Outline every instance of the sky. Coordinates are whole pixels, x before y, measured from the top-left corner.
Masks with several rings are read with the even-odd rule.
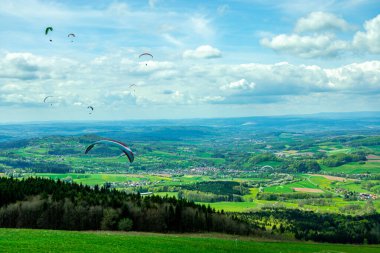
[[[64,1],[38,0],[0,0],[0,122],[68,120],[102,120],[200,118],[306,114],[324,112],[379,111],[380,105],[380,2],[376,0],[318,0],[312,1],[290,0],[232,0],[228,1],[146,0],[115,1],[95,0],[68,0]],[[52,27],[53,31],[45,35],[46,27]],[[145,52],[152,54],[153,58],[149,56],[138,57]],[[94,110],[91,114],[88,106],[93,106]],[[68,37],[71,32],[76,35]]]

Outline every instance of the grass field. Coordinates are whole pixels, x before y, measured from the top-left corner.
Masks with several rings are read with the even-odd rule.
[[[243,212],[247,211],[251,209],[254,209],[258,207],[258,203],[257,201],[255,202],[214,202],[212,203],[198,202],[198,204],[205,205],[209,205],[217,210],[223,210],[226,212]]]
[[[322,165],[321,167],[323,172],[324,171],[330,173],[340,173],[355,174],[366,173],[368,172],[372,174],[379,173],[380,173],[380,163],[367,161],[363,164],[357,163],[359,162],[354,162],[342,165],[343,166],[333,167],[329,167]]]
[[[308,181],[301,181],[299,182],[291,183],[289,184],[276,186],[266,187],[264,190],[264,192],[283,193],[289,193],[294,192],[293,189],[294,188],[307,188],[318,189],[318,187],[310,182]]]
[[[165,235],[161,234],[143,233],[87,232],[60,231],[15,229],[0,229],[0,252],[143,252],[167,253],[182,252],[182,253],[193,252],[199,253],[206,252],[237,252],[241,253],[248,252],[259,252],[263,253],[276,252],[281,252],[285,253],[296,252],[304,253],[313,252],[331,252],[364,253],[379,252],[380,246],[328,244],[299,242],[273,241],[260,240],[256,238],[239,237],[215,234],[174,234]]]

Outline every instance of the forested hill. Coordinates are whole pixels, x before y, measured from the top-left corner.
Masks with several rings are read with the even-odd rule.
[[[249,234],[250,230],[248,225],[234,218],[215,211],[209,207],[197,205],[189,201],[166,197],[150,196],[142,197],[138,194],[127,194],[119,191],[96,187],[93,189],[87,186],[39,178],[30,178],[23,180],[1,177],[0,182],[0,227],[35,228],[70,230],[125,230],[164,232],[193,232],[210,231],[239,234]]]

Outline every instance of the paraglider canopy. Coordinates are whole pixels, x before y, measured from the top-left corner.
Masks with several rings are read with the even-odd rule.
[[[150,56],[153,60],[153,55],[149,53],[143,53],[139,55],[139,59],[141,59],[142,57],[146,57]],[[147,66],[147,62],[145,65]]]
[[[49,98],[51,98],[54,96],[46,96],[43,101],[44,103],[48,103],[49,101],[48,102]],[[50,100],[50,104],[52,107],[53,104]]]
[[[92,112],[94,109],[94,107],[92,106],[88,106],[87,109],[91,109],[90,110],[89,114],[92,114]]]
[[[149,57],[153,58],[153,55],[149,53],[143,53],[139,55],[139,59],[140,58],[144,56],[151,56]]]
[[[47,27],[45,30],[45,35],[48,35],[49,31],[53,31],[53,28],[51,27]]]
[[[125,144],[121,142],[115,140],[109,139],[103,139],[98,141],[97,141],[88,146],[85,151],[85,154],[87,154],[94,146],[99,144],[106,145],[114,146],[120,149],[128,158],[131,164],[134,160],[134,155],[131,149]]]
[[[70,37],[72,38],[71,41],[72,43],[73,41],[73,37],[74,39],[76,37],[74,33],[70,33],[70,35],[69,33],[67,37],[71,38]]]
[[[45,35],[48,35],[48,33],[53,31],[53,28],[51,27],[46,27],[45,31]],[[50,42],[52,42],[52,39],[49,39]]]

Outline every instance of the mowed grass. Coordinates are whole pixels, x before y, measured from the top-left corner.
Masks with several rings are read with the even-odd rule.
[[[250,210],[251,209],[258,209],[258,203],[257,201],[251,202],[228,202],[222,201],[224,202],[196,202],[197,204],[204,205],[208,206],[209,205],[216,210],[220,211],[222,210],[226,212],[245,212]]]
[[[289,193],[294,192],[293,189],[294,188],[306,188],[319,189],[317,186],[306,180],[302,181],[301,181],[284,185],[274,186],[272,186],[264,188],[264,192],[279,193]]]
[[[323,165],[321,166],[322,170],[322,171],[334,173],[340,173],[355,174],[366,173],[368,172],[372,174],[380,173],[380,163],[378,162],[370,162],[368,161],[363,164],[357,163],[359,162],[354,162],[342,165],[343,166],[333,167],[328,167]]]
[[[162,253],[175,253],[180,252],[184,253],[237,252],[241,253],[248,252],[259,252],[263,253],[276,252],[281,252],[285,253],[296,252],[304,253],[313,252],[330,252],[365,253],[379,252],[380,246],[356,245],[346,245],[336,244],[277,241],[265,241],[253,238],[231,236],[215,234],[195,234],[191,235],[187,234],[171,234],[165,235],[161,234],[143,233],[89,232],[83,232],[44,230],[10,229],[0,229],[0,251],[3,252],[138,252],[145,253],[149,252]]]
[[[361,188],[361,185],[353,182],[354,183],[344,183],[338,184],[336,185],[342,188],[344,188],[348,190],[360,193],[364,193],[371,192],[365,189]]]
[[[43,173],[35,173],[26,176],[44,177],[56,180],[61,178],[61,180],[66,178],[71,177],[74,182],[89,185],[102,185],[106,182],[122,182],[135,181],[133,182],[145,180],[150,181],[171,181],[171,179],[166,177],[153,175],[126,174],[83,174],[69,173],[65,174]]]

